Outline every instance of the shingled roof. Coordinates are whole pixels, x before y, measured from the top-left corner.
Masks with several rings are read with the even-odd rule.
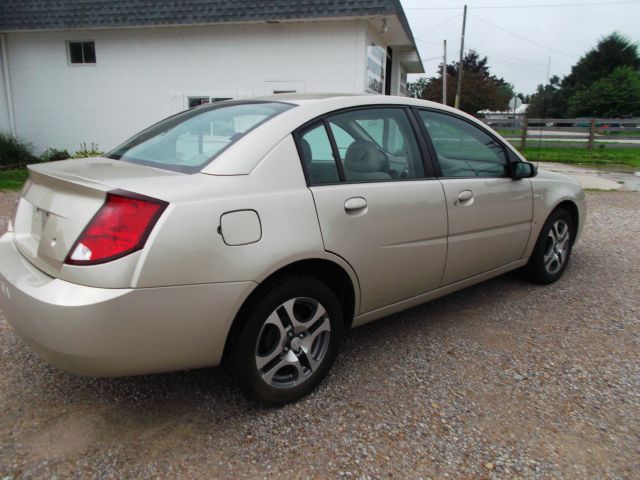
[[[412,39],[408,23],[398,0],[298,0],[235,1],[227,0],[24,0],[1,0],[0,5],[0,31],[56,29],[84,29],[146,26],[210,24],[305,19],[359,17],[389,15],[397,15],[408,35]]]

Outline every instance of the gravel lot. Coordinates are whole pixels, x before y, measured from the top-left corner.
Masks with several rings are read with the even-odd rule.
[[[3,320],[0,325],[0,477],[76,477],[327,478],[430,478],[638,478],[640,458],[640,193],[589,193],[589,223],[563,280],[549,287],[534,287],[510,274],[350,332],[332,374],[310,398],[281,409],[260,409],[244,400],[225,371],[212,369],[120,379],[92,379],[68,375],[42,362],[23,346]],[[0,231],[4,230],[15,194],[0,193]]]

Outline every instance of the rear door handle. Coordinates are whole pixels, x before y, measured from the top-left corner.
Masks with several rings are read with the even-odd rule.
[[[458,200],[461,203],[465,203],[470,202],[473,198],[473,192],[470,190],[462,190],[460,193],[459,191]]]
[[[365,211],[367,207],[367,203],[365,199],[361,197],[353,197],[346,200],[344,205],[345,211],[349,214],[355,214],[360,213]]]

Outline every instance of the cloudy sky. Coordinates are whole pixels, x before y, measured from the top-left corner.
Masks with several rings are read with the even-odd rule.
[[[492,72],[513,84],[517,92],[532,93],[538,84],[545,82],[549,57],[551,57],[550,75],[566,76],[573,64],[601,38],[614,31],[623,33],[636,42],[640,42],[640,0],[496,0],[467,0],[468,10],[465,44],[465,50],[474,49],[489,57],[489,64]],[[448,40],[448,61],[458,60],[464,0],[401,0],[416,39],[428,76],[434,76],[442,55],[442,40]],[[416,80],[417,76],[410,76],[410,81]]]

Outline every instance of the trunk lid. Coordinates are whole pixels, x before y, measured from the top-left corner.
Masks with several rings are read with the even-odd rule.
[[[29,179],[23,190],[16,214],[14,225],[16,247],[35,266],[53,277],[58,277],[65,260],[74,243],[87,225],[104,203],[107,192],[135,184],[139,180],[161,177],[180,175],[174,172],[103,158],[69,160],[29,166]]]

